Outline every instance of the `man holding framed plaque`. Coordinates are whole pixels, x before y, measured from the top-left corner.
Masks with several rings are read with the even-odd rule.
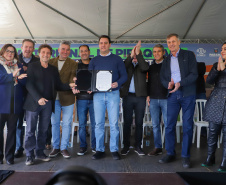
[[[92,78],[92,74],[88,71],[88,67],[91,59],[89,58],[90,56],[90,50],[88,45],[81,45],[79,48],[79,54],[81,58],[78,62],[78,67],[77,76],[79,80],[76,81],[77,86],[76,97],[77,112],[79,123],[79,131],[80,145],[80,149],[78,153],[76,154],[79,156],[83,156],[87,151],[86,133],[87,117],[88,112],[89,114],[91,126],[91,144],[92,152],[96,152],[96,148],[95,127],[95,119],[94,115],[93,98],[93,93],[90,93],[89,89],[91,84],[90,78]],[[82,75],[80,79],[80,73],[85,73],[83,74]],[[82,90],[80,88],[81,86]],[[81,91],[78,90],[80,89]]]
[[[111,88],[110,92],[107,86],[101,86],[101,91],[94,92],[93,100],[94,102],[94,110],[96,125],[95,129],[96,141],[96,153],[92,157],[94,160],[103,158],[105,155],[104,137],[105,127],[105,112],[107,107],[110,127],[110,150],[112,154],[113,159],[118,160],[121,158],[118,152],[119,134],[118,120],[119,116],[119,109],[120,97],[119,90],[122,84],[126,82],[127,78],[127,74],[124,63],[120,57],[111,53],[110,51],[111,43],[110,37],[106,35],[102,35],[99,39],[99,43],[100,55],[93,58],[90,63],[88,69],[91,70],[112,71],[112,79]],[[101,82],[101,79],[107,82],[108,77],[108,72],[100,74],[102,75],[96,78],[96,82]],[[101,92],[102,90],[106,90],[105,92]],[[98,83],[96,85],[98,88]]]

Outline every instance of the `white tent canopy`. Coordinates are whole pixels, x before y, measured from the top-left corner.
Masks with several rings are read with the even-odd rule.
[[[225,18],[226,0],[41,0],[0,0],[0,40],[9,40],[29,38],[37,40],[42,39],[54,40],[55,39],[80,40],[88,39],[93,40],[97,40],[98,36],[104,34],[109,35],[113,40],[142,39],[165,39],[169,33],[178,33],[182,39],[213,39],[222,41],[226,39],[226,27]]]

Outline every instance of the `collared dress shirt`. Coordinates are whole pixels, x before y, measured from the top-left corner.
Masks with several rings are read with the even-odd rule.
[[[130,85],[129,90],[130,93],[135,93],[135,87],[134,78],[134,74],[133,74]],[[134,67],[138,64],[136,63],[132,62],[132,63],[134,66]]]
[[[177,53],[176,52],[176,57],[174,57],[171,53],[171,62],[170,66],[171,70],[171,78],[173,79],[174,83],[180,82],[181,80],[180,68],[179,66],[178,57],[180,49],[179,49]]]
[[[24,62],[28,64],[32,58],[32,56],[29,58],[25,58],[22,54],[22,57],[24,61]]]

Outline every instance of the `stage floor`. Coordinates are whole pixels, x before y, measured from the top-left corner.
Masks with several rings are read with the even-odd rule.
[[[216,152],[216,164],[212,167],[207,168],[205,167],[201,167],[201,163],[205,161],[207,154],[207,142],[206,138],[201,138],[201,144],[199,149],[196,148],[196,142],[192,144],[191,151],[191,156],[192,168],[188,169],[183,169],[181,162],[181,143],[176,144],[176,161],[168,164],[161,164],[157,162],[166,152],[164,149],[163,155],[152,157],[146,156],[138,156],[132,148],[127,156],[122,156],[122,159],[117,161],[112,159],[111,154],[109,150],[109,143],[105,143],[106,149],[106,158],[99,160],[92,160],[91,157],[93,154],[90,148],[88,148],[88,152],[83,156],[78,156],[76,154],[79,150],[79,143],[74,142],[74,148],[69,148],[69,152],[71,153],[71,159],[65,159],[59,154],[56,158],[52,158],[50,162],[35,161],[35,165],[30,166],[26,166],[25,163],[26,158],[25,153],[22,158],[15,158],[15,165],[7,165],[4,159],[4,164],[0,165],[0,170],[14,170],[17,172],[54,172],[67,166],[72,165],[78,165],[87,167],[92,169],[98,172],[120,172],[133,173],[160,172],[217,172],[217,170],[220,165],[222,157],[222,145]],[[150,142],[150,146],[144,146],[144,151],[147,153],[153,149],[153,135],[146,137]],[[46,154],[48,154],[52,151],[46,150]],[[89,141],[89,137],[87,137],[87,141]]]

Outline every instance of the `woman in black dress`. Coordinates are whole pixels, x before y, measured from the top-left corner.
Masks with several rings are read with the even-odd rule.
[[[207,78],[206,82],[210,84],[214,84],[215,86],[213,91],[211,94],[209,99],[206,104],[204,112],[204,120],[209,122],[209,127],[208,148],[208,155],[207,160],[201,165],[204,166],[211,166],[216,163],[215,162],[215,153],[217,145],[218,139],[218,137],[222,129],[223,135],[223,158],[220,166],[218,170],[222,172],[226,172],[226,41],[222,46],[221,55],[218,60],[218,62],[214,64]]]

